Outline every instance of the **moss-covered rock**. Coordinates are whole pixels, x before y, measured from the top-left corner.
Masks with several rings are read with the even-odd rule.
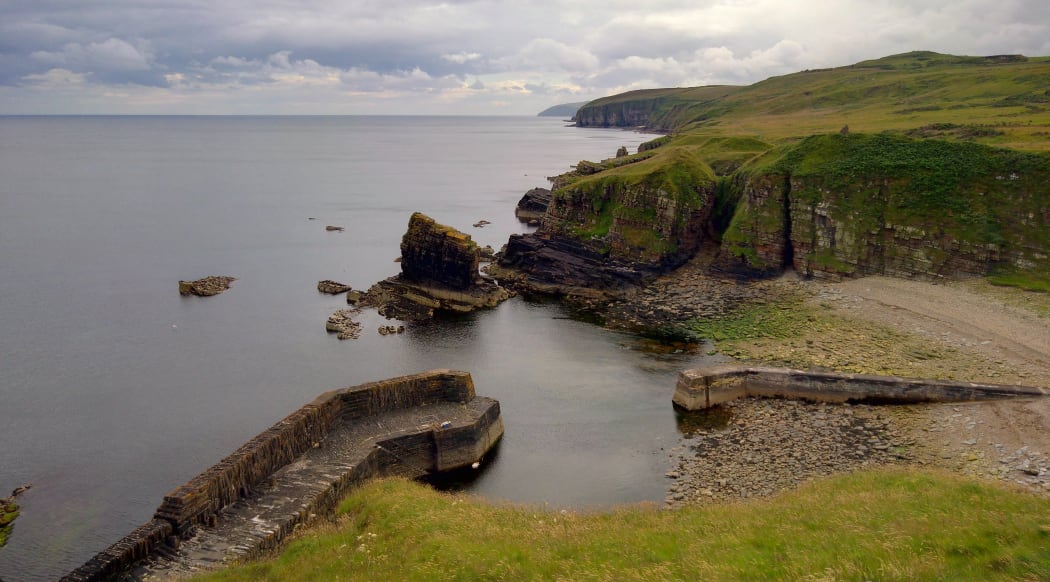
[[[12,498],[0,498],[0,547],[5,546],[12,531],[13,527],[13,523],[19,514],[19,507]]]

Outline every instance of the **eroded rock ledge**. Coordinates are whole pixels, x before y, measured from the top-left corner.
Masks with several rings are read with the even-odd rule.
[[[385,317],[407,321],[431,318],[435,311],[467,312],[486,307],[493,307],[511,296],[511,292],[479,274],[480,249],[470,236],[450,227],[438,223],[428,216],[417,212],[411,216],[407,231],[401,241],[401,274],[372,285],[363,300],[363,304],[375,307]]]

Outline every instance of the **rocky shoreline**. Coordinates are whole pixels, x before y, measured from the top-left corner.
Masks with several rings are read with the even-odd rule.
[[[748,398],[727,403],[713,412],[689,413],[694,417],[684,421],[708,425],[688,430],[681,445],[669,452],[674,468],[665,475],[672,480],[666,500],[667,507],[770,496],[815,477],[880,465],[906,463],[912,459],[909,446],[915,443],[888,419],[880,407],[822,404],[786,400]],[[725,426],[709,426],[713,422]]]

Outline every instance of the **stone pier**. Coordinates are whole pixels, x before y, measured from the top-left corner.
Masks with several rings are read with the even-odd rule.
[[[673,399],[674,404],[686,410],[701,410],[739,398],[749,396],[800,399],[822,402],[872,402],[895,403],[941,402],[981,400],[1015,397],[1036,397],[1050,395],[1050,391],[1044,388],[881,376],[828,372],[816,372],[780,368],[721,365],[687,370],[680,373]]]
[[[364,481],[377,476],[403,475],[412,477],[469,466],[481,459],[502,437],[503,425],[497,400],[476,396],[472,380],[467,372],[436,370],[428,372],[327,392],[274,425],[201,474],[167,494],[152,519],[62,579],[68,581],[167,579],[221,566],[233,560],[250,558],[275,547],[296,528],[332,514],[339,500]]]

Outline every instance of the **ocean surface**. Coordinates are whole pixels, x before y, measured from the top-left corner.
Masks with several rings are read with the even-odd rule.
[[[654,137],[630,131],[570,128],[560,119],[511,117],[0,117],[0,471],[0,496],[28,482],[10,543],[0,551],[0,580],[55,580],[149,519],[164,495],[323,391],[437,367],[471,371],[478,393],[500,399],[507,431],[497,453],[464,488],[494,500],[590,508],[664,498],[669,449],[680,437],[670,398],[677,370],[699,364],[701,357],[651,351],[637,338],[574,319],[557,303],[514,299],[493,310],[411,327],[403,335],[381,336],[375,330],[387,321],[372,312],[363,313],[361,339],[341,342],[323,329],[328,314],[345,306],[344,297],[318,294],[316,281],[333,278],[361,289],[398,272],[399,243],[412,211],[421,211],[498,249],[512,233],[528,230],[512,214],[520,195],[582,159],[599,160]],[[181,297],[176,283],[209,275],[237,276],[229,292],[210,298]],[[345,226],[345,232],[326,232],[325,225]],[[480,229],[470,226],[483,218],[493,223]]]

